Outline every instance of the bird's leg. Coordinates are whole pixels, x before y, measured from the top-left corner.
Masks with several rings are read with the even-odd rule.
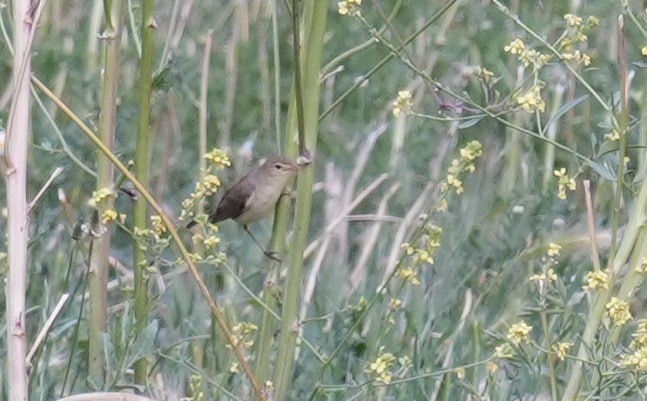
[[[263,251],[264,255],[271,259],[280,263],[282,262],[275,254],[274,252],[270,252],[266,250],[260,242],[256,239],[248,228],[247,225],[243,225],[243,228],[249,235],[259,248]]]

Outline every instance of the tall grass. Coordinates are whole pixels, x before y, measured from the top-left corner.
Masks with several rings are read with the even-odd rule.
[[[43,7],[31,53],[33,110],[27,171],[18,163],[11,101],[20,88],[9,85],[0,92],[0,124],[7,125],[10,141],[0,162],[5,179],[8,216],[0,218],[0,231],[10,235],[0,250],[0,274],[7,282],[0,323],[0,357],[11,365],[0,374],[0,398],[42,400],[88,392],[137,393],[153,399],[393,400],[642,399],[647,395],[643,275],[647,272],[644,225],[646,209],[644,129],[645,12],[630,2],[410,1],[167,2],[105,1],[103,23],[93,5],[70,0],[63,11],[53,4]],[[278,152],[304,162],[297,178],[280,201],[274,218],[252,225],[253,233],[281,256],[282,264],[268,260],[234,222],[209,225],[201,205],[212,201],[261,158]],[[0,26],[5,50],[19,38],[19,3],[0,8]],[[28,242],[19,242],[20,196],[13,167],[27,173],[21,185],[28,199],[38,199],[29,209]],[[18,74],[22,62],[18,54],[0,60],[0,75]],[[13,365],[35,343],[29,369]],[[16,312],[24,320],[25,336],[16,336]],[[199,221],[197,231],[184,230],[187,219]]]

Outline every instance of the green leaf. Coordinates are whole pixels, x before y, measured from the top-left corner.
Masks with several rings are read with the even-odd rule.
[[[482,120],[484,116],[480,115],[473,118],[468,119],[462,122],[458,125],[457,129],[463,129],[471,127],[475,125],[480,121]]]
[[[153,353],[154,341],[158,331],[158,321],[154,320],[143,330],[130,348],[132,354],[127,358],[125,366],[129,367],[133,365],[136,361]]]
[[[605,166],[599,163],[590,160],[586,163],[602,177],[607,180],[615,182],[617,179],[613,171],[610,170]]]
[[[584,101],[590,96],[587,95],[583,95],[566,103],[559,108],[555,113],[555,114],[551,116],[545,125],[544,132],[552,124],[554,123],[571,109],[575,107]]]

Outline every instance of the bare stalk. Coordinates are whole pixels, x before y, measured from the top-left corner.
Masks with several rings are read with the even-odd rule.
[[[14,28],[13,45],[14,51],[12,80],[14,91],[7,129],[6,150],[7,166],[6,177],[8,219],[8,260],[9,268],[6,285],[7,349],[7,367],[8,395],[10,401],[26,401],[28,397],[26,356],[27,352],[27,342],[25,326],[28,230],[26,186],[27,182],[27,155],[30,131],[29,132],[30,110],[29,77],[31,68],[30,61],[30,37],[33,19],[29,14],[30,0],[13,1],[13,12]]]

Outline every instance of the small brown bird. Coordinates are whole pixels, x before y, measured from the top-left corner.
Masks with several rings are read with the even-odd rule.
[[[231,218],[242,225],[244,229],[269,257],[276,260],[276,258],[267,252],[249,231],[247,225],[268,216],[274,209],[277,202],[289,181],[296,173],[299,166],[293,161],[283,157],[275,157],[267,160],[264,164],[245,176],[225,193],[215,209],[209,215],[209,221],[214,224]],[[187,228],[193,227],[197,222],[192,221],[188,223]]]

